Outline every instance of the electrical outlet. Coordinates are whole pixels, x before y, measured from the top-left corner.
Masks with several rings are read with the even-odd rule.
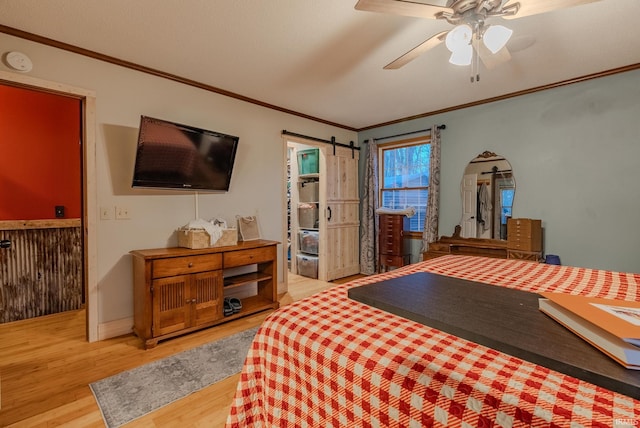
[[[119,206],[116,206],[115,211],[115,218],[118,220],[126,219],[130,219],[129,210],[128,208]]]
[[[103,220],[110,220],[112,219],[112,215],[113,209],[110,207],[100,207],[100,219]]]

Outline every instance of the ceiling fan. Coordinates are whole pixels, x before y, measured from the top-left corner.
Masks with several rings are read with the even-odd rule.
[[[486,68],[490,69],[503,62],[508,61],[511,57],[506,45],[513,31],[501,25],[491,25],[486,22],[493,18],[514,19],[593,2],[598,0],[448,0],[444,6],[405,0],[358,0],[355,10],[376,12],[431,19],[443,19],[455,26],[453,29],[436,34],[387,65],[383,69],[398,69],[422,54],[444,42],[451,52],[450,63],[457,65],[472,65],[472,81],[479,81],[478,66],[478,57],[482,61]]]

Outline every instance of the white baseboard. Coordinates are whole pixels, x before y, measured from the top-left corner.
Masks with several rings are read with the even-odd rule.
[[[98,324],[98,340],[103,340],[132,333],[132,328],[134,324],[132,316],[130,317]]]

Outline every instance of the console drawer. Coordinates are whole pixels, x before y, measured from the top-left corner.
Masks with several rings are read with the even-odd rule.
[[[227,268],[252,264],[272,261],[276,259],[276,246],[235,251],[225,252],[223,262],[224,268]]]
[[[152,266],[152,277],[157,278],[215,270],[222,269],[222,254],[207,254],[203,255],[177,257],[154,260]]]

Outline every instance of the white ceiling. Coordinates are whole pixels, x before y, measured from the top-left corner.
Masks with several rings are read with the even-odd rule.
[[[196,81],[255,100],[353,129],[360,129],[617,68],[640,63],[640,0],[607,0],[513,20],[494,19],[515,30],[508,46],[513,59],[491,70],[481,68],[481,82],[470,84],[470,69],[449,64],[447,48],[442,44],[398,70],[382,70],[384,66],[436,33],[452,28],[447,22],[359,11],[354,10],[355,0],[0,0],[0,24]],[[432,0],[432,4],[445,5],[446,0]],[[0,45],[0,55],[12,48]],[[519,0],[524,3],[538,0]]]

